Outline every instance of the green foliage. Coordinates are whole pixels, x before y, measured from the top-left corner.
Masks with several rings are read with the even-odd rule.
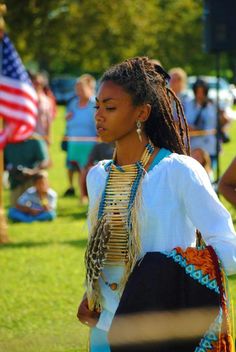
[[[68,73],[77,75],[86,71],[99,75],[110,65],[126,58],[138,55],[146,55],[160,60],[164,66],[168,69],[174,66],[183,66],[188,73],[201,74],[207,73],[215,69],[214,56],[205,54],[202,50],[203,36],[203,29],[202,16],[203,8],[202,1],[190,0],[151,0],[147,1],[139,0],[102,1],[92,0],[88,1],[84,0],[7,0],[8,12],[7,21],[10,35],[28,67],[32,61],[38,63],[39,67],[47,70],[51,73]],[[228,68],[228,60],[224,57],[223,68]]]
[[[88,329],[80,324],[76,318],[77,307],[83,294],[84,268],[83,260],[87,237],[86,224],[86,208],[79,205],[77,198],[61,198],[67,186],[66,173],[64,168],[65,154],[60,149],[60,140],[64,131],[64,108],[60,108],[58,116],[53,126],[53,135],[54,139],[51,151],[53,166],[50,171],[51,186],[59,193],[58,218],[52,223],[19,224],[9,223],[9,235],[12,241],[9,245],[1,246],[0,251],[1,282],[0,287],[0,352],[83,352],[87,351]],[[224,150],[221,157],[222,171],[227,167],[235,154],[236,136],[236,122],[231,127],[232,142],[224,146]],[[236,300],[236,278],[231,278],[230,284],[235,302]],[[236,222],[236,211],[227,205]],[[6,190],[6,207],[7,209],[8,192]]]

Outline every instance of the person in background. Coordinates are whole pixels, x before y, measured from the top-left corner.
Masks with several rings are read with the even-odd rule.
[[[230,202],[232,205],[236,207],[236,158],[234,158],[230,165],[225,172],[221,178],[219,182],[218,189],[220,194],[222,194],[226,200]]]
[[[11,220],[16,221],[30,223],[36,221],[49,221],[53,220],[56,216],[56,211],[57,195],[55,191],[49,188],[48,175],[46,171],[41,171],[34,176],[33,186],[27,189],[18,199],[15,207],[10,208],[9,211],[8,216]]]
[[[68,175],[69,187],[64,194],[64,196],[70,196],[75,194],[74,181],[74,174],[78,172],[79,176],[80,196],[82,202],[86,202],[87,197],[84,188],[85,177],[86,173],[84,169],[87,164],[90,153],[96,143],[97,135],[95,125],[94,115],[95,97],[94,98],[96,82],[93,76],[88,74],[84,74],[77,79],[76,84],[76,97],[71,100],[67,108],[66,121],[66,135],[68,139],[67,146],[67,159],[66,164],[68,171]]]
[[[187,75],[185,71],[182,68],[178,67],[174,67],[176,68],[171,68],[168,73],[169,73],[170,77],[170,81],[169,83],[170,87],[172,90],[176,95],[178,97],[182,104],[184,109],[185,109],[185,105],[189,99],[186,93]]]
[[[7,170],[9,174],[10,192],[10,206],[13,207],[15,206],[18,198],[28,187],[32,186],[33,177],[40,171],[49,167],[50,165],[47,148],[45,141],[41,139],[36,133],[32,137],[24,141],[17,143],[9,143],[4,150],[4,158],[5,170]]]
[[[84,170],[85,173],[84,176],[83,192],[83,194],[84,194],[88,195],[87,191],[86,178],[88,173],[90,169],[100,161],[103,160],[111,160],[114,152],[114,143],[105,143],[101,142],[96,144],[95,144],[89,156],[88,162]]]
[[[31,77],[33,84],[38,96],[38,114],[36,123],[35,132],[37,133],[46,141],[47,145],[51,145],[51,124],[53,119],[52,116],[53,113],[52,108],[52,103],[50,98],[46,95],[44,90],[45,86],[45,80],[44,76],[39,73],[35,74],[31,74]]]
[[[212,183],[214,182],[214,176],[213,171],[211,167],[211,160],[209,154],[204,150],[200,148],[196,148],[191,151],[191,156],[196,160],[203,166],[207,173]]]
[[[57,113],[57,108],[56,99],[49,85],[49,79],[47,74],[46,73],[42,73],[43,81],[43,90],[45,94],[48,98],[50,102],[50,119],[52,122],[55,118]]]
[[[193,149],[199,147],[207,152],[210,156],[213,169],[215,169],[216,165],[217,157],[217,137],[216,133],[217,123],[217,110],[215,105],[213,101],[208,98],[208,93],[209,87],[207,82],[203,78],[198,78],[193,85],[194,98],[185,106],[185,112],[186,116],[189,126],[190,131],[190,135],[192,134],[190,141],[191,147]],[[223,124],[225,114],[221,110],[221,118]]]
[[[112,159],[113,154],[114,150],[114,143],[107,143],[99,142],[101,143],[97,143],[93,148],[89,156],[88,162],[86,166],[86,167],[90,167],[89,168],[97,164],[99,161],[104,160],[108,160]]]

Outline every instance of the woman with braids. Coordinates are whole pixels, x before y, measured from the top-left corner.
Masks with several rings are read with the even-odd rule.
[[[87,180],[89,199],[89,241],[85,257],[86,267],[86,293],[79,307],[77,316],[82,323],[91,327],[90,350],[106,352],[110,351],[107,335],[126,283],[137,261],[148,252],[167,251],[178,246],[185,248],[195,244],[195,229],[198,228],[204,235],[204,240],[215,248],[228,274],[236,273],[236,239],[230,215],[221,204],[213,190],[206,172],[199,163],[190,157],[188,130],[182,107],[177,97],[167,86],[168,74],[160,67],[145,57],[137,57],[123,62],[112,67],[103,75],[96,100],[96,125],[99,136],[105,142],[116,142],[116,148],[112,160],[101,161],[89,171]],[[172,104],[174,99],[178,116],[178,123],[173,119]]]

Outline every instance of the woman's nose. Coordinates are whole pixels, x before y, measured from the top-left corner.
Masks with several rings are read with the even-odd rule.
[[[103,117],[102,113],[102,109],[99,107],[98,107],[95,114],[95,118],[96,120],[100,120],[103,118],[102,115]]]

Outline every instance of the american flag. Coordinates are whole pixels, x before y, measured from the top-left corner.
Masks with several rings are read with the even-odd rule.
[[[32,85],[32,83],[26,70],[24,67],[20,58],[8,36],[4,34],[1,44],[1,49],[2,49],[0,61],[1,65],[0,70],[0,118],[4,118],[4,129],[0,133],[0,148],[3,148],[7,142],[19,142],[24,140],[31,135],[35,128],[38,109],[37,95]]]

